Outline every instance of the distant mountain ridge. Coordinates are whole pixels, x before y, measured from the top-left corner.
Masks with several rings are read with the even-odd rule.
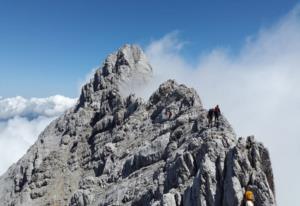
[[[174,80],[169,80],[160,85],[147,102],[129,93],[131,87],[141,87],[152,77],[152,68],[142,50],[136,45],[125,45],[115,53],[108,56],[101,68],[97,69],[91,81],[84,85],[79,99],[76,105],[50,124],[40,136],[36,142],[18,162],[10,167],[6,173],[0,177],[0,205],[15,206],[48,206],[59,205],[78,206],[135,205],[156,206],[160,205],[169,206],[241,206],[244,202],[244,193],[247,187],[255,193],[255,206],[276,206],[274,184],[271,163],[268,151],[262,144],[255,141],[253,137],[237,138],[231,126],[224,116],[220,117],[219,127],[208,128],[207,123],[207,110],[203,108],[201,101],[195,90],[178,83]]]

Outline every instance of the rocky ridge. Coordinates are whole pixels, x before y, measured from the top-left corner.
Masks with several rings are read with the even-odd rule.
[[[255,206],[269,206],[276,205],[274,184],[271,163],[268,151],[262,144],[255,141],[254,137],[237,138],[231,126],[223,115],[221,117],[219,127],[207,128],[207,110],[203,108],[201,101],[195,90],[172,80],[166,81],[153,93],[148,102],[126,93],[133,86],[142,85],[152,76],[152,69],[143,52],[138,46],[126,45],[108,57],[101,68],[97,69],[91,81],[83,86],[81,95],[76,106],[51,123],[39,137],[37,141],[17,163],[11,166],[5,174],[0,177],[0,205],[11,206],[52,206],[56,205],[83,206],[91,205],[98,206],[114,205],[177,206],[239,206],[243,204],[244,193],[247,187],[255,193]]]

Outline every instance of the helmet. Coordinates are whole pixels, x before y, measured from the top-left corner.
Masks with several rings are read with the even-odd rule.
[[[254,195],[252,191],[247,191],[246,190],[245,195],[246,200],[254,201]]]

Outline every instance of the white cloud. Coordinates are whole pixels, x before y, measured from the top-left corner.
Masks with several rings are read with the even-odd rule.
[[[300,181],[297,173],[300,169],[298,158],[300,154],[300,134],[298,117],[300,116],[300,90],[300,6],[296,6],[291,12],[270,28],[264,28],[255,35],[247,38],[238,55],[231,55],[226,49],[218,48],[213,50],[205,55],[200,55],[196,63],[187,61],[180,52],[183,45],[175,32],[171,33],[160,39],[151,43],[146,49],[147,55],[153,67],[155,78],[150,86],[145,89],[144,97],[148,97],[158,86],[162,81],[172,78],[195,88],[200,95],[206,109],[220,103],[223,112],[235,128],[238,135],[243,136],[254,134],[258,140],[263,142],[270,150],[275,176],[278,205],[293,205],[297,200]]]
[[[38,136],[52,120],[69,108],[74,105],[76,100],[62,96],[58,95],[45,98],[34,98],[26,99],[22,97],[4,98],[0,98],[0,174],[6,171],[10,165],[22,157],[30,146],[35,142]]]
[[[74,105],[76,100],[66,97],[58,95],[54,95],[56,96],[52,96],[45,98],[34,98],[26,99],[20,96],[15,97],[11,98],[0,99],[0,119],[8,119],[18,115],[19,116],[30,118],[34,118],[40,116],[40,115],[48,117],[56,116],[60,114],[68,108]]]

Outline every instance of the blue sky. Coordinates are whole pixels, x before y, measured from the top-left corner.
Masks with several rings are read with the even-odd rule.
[[[261,0],[237,1],[230,0],[226,1],[160,1],[156,0],[148,1],[63,1],[53,0],[36,1],[28,0],[26,1],[0,1],[0,96],[6,97],[20,95],[26,97],[43,97],[58,94],[74,97],[78,96],[78,87],[80,83],[91,69],[101,64],[106,55],[126,43],[138,43],[144,47],[154,40],[160,38],[171,31],[179,31],[180,38],[187,42],[182,53],[186,58],[192,60],[196,55],[207,52],[216,47],[224,47],[235,53],[241,46],[247,37],[255,33],[261,28],[271,25],[294,7],[297,1],[291,0],[259,1]]]

